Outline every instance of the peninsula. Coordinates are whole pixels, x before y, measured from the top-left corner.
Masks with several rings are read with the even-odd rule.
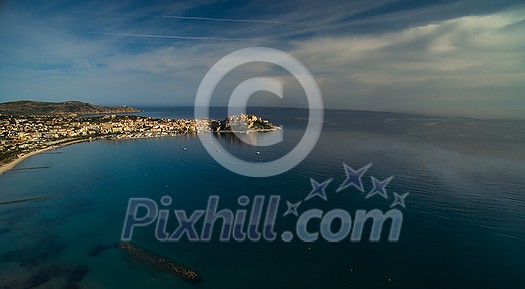
[[[0,115],[9,115],[13,116],[28,115],[51,116],[66,115],[70,116],[87,115],[115,114],[132,113],[142,112],[142,110],[126,106],[118,106],[108,107],[95,105],[88,103],[76,101],[56,102],[51,102],[29,101],[25,100],[23,101],[17,101],[2,103],[0,103]]]
[[[78,142],[105,139],[123,139],[163,137],[191,133],[218,133],[241,132],[245,133],[277,130],[281,128],[258,116],[246,114],[227,117],[223,120],[203,119],[161,119],[144,116],[132,115],[76,116],[70,114],[71,110],[62,110],[56,115],[16,115],[9,113],[9,115],[0,114],[0,174],[13,168],[23,159],[50,149]]]

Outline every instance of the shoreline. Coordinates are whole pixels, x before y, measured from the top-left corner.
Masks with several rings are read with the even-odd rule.
[[[56,149],[70,145],[78,143],[91,141],[98,140],[116,140],[139,139],[157,138],[178,136],[182,134],[177,134],[173,135],[168,133],[168,135],[135,137],[130,138],[126,137],[120,138],[114,136],[109,138],[100,137],[89,139],[80,139],[68,141],[61,143],[50,145],[49,147],[30,152],[6,164],[0,165],[0,176],[5,173],[13,169],[20,163],[26,159],[50,150]],[[280,127],[276,128],[256,130],[250,131],[223,131],[209,132],[212,133],[245,133],[247,134],[261,132],[268,132],[275,131],[280,129]]]
[[[49,146],[49,147],[30,152],[6,164],[1,165],[0,168],[0,176],[5,173],[13,169],[20,163],[26,159],[50,150],[56,149],[69,145],[82,142],[89,141],[87,140],[71,140],[73,141],[68,141],[54,145]]]

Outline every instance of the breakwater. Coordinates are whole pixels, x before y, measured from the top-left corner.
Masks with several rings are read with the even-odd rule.
[[[198,283],[201,279],[199,273],[189,268],[176,263],[146,249],[127,242],[119,242],[118,247],[123,253],[123,257],[131,261],[137,261],[159,272],[163,272],[171,274],[179,278],[183,281],[194,284]]]

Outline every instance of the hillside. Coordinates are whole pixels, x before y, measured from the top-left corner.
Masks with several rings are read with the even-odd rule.
[[[138,112],[142,112],[142,110],[126,106],[120,106],[108,107],[95,105],[78,101],[54,102],[24,101],[16,101],[12,102],[0,103],[0,115],[14,115],[12,116],[20,115],[83,115],[106,114],[133,113]]]

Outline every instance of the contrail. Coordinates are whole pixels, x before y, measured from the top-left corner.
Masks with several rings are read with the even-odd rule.
[[[99,32],[90,32],[90,34],[107,35],[121,36],[140,37],[154,38],[171,39],[194,40],[210,40],[233,41],[239,41],[244,40],[246,39],[238,38],[229,38],[213,37],[209,37],[187,36],[181,36],[165,35],[147,34],[143,34],[121,33]]]
[[[175,19],[192,20],[212,21],[225,22],[244,22],[255,23],[276,24],[289,24],[289,22],[277,21],[267,20],[245,19],[239,19],[219,18],[199,17],[181,16],[177,16],[165,15],[163,16],[156,16],[154,17],[165,18]]]

